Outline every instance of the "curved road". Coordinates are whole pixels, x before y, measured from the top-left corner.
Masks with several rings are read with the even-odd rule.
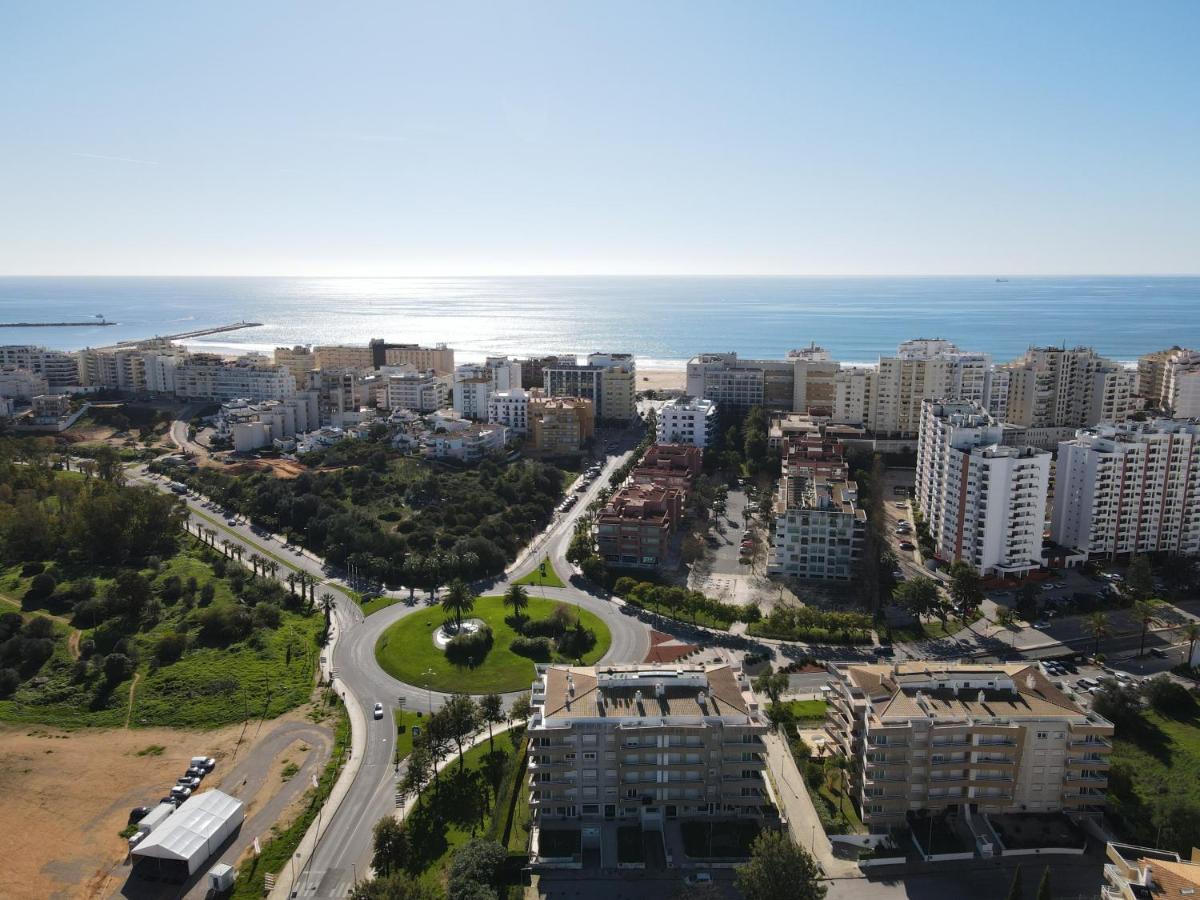
[[[320,590],[335,593],[334,628],[336,639],[329,665],[335,676],[335,687],[367,713],[364,741],[355,736],[354,747],[363,747],[353,779],[313,852],[300,871],[293,887],[288,872],[280,872],[280,886],[303,898],[346,897],[356,880],[369,877],[373,824],[395,810],[395,786],[403,771],[395,768],[393,712],[402,697],[407,709],[438,709],[450,695],[397,681],[380,668],[374,657],[374,647],[384,629],[405,616],[426,608],[423,599],[409,606],[406,591],[391,592],[398,602],[366,618],[339,581],[329,578],[321,559],[284,545],[278,537],[253,530],[246,522],[231,522],[219,512],[208,508],[206,499],[189,495],[182,497],[189,509],[192,528],[200,524],[252,552],[269,555],[281,563],[284,576],[288,569],[305,571],[321,580]],[[564,558],[577,522],[608,481],[610,474],[630,457],[628,451],[612,458],[567,514],[558,514],[545,531],[535,539],[502,578],[475,586],[482,591],[502,592],[511,581],[533,571],[548,554],[560,575],[573,571]],[[569,585],[562,588],[530,587],[530,593],[579,605],[599,616],[611,630],[612,642],[602,661],[616,663],[642,662],[649,651],[649,628],[636,617],[620,614],[619,605]],[[129,472],[135,479],[166,489],[164,482],[150,479],[144,467],[136,467]],[[382,720],[369,717],[375,702],[384,703]],[[522,692],[513,692],[505,697],[508,705]]]

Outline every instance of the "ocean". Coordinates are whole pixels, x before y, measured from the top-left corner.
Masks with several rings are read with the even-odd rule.
[[[747,358],[780,358],[790,349],[816,342],[844,362],[872,362],[911,337],[943,337],[968,350],[989,352],[997,362],[1017,357],[1030,345],[1087,345],[1122,362],[1170,345],[1200,345],[1200,277],[911,278],[721,277],[388,278],[0,278],[0,321],[81,321],[100,314],[116,324],[110,327],[0,328],[0,344],[34,343],[67,350],[195,330],[242,320],[260,322],[263,326],[185,341],[189,347],[223,352],[268,351],[279,345],[361,343],[378,336],[395,342],[446,343],[466,362],[491,354],[519,355],[605,351],[633,352],[643,368],[679,368],[698,352],[735,351]]]

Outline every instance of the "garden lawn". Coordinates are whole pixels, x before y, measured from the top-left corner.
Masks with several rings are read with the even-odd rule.
[[[363,612],[364,616],[369,616],[398,602],[402,602],[401,598],[392,597],[384,595],[381,595],[360,604]]]
[[[529,573],[516,580],[515,584],[527,586],[538,586],[559,588],[564,587],[564,583],[557,573],[549,557],[544,557],[539,566]],[[542,573],[542,568],[546,570]]]
[[[784,704],[796,720],[825,720],[827,704],[825,700],[812,700],[798,700],[788,701]]]
[[[414,711],[406,709],[394,709],[393,713],[397,731],[395,747],[395,762],[399,763],[411,753],[413,740],[412,735],[412,725],[422,725],[425,718]],[[403,726],[403,731],[398,730]]]
[[[517,633],[506,619],[512,614],[503,604],[502,597],[480,597],[467,618],[478,618],[488,623],[493,631],[494,643],[483,662],[474,667],[454,664],[433,644],[433,634],[448,616],[439,607],[419,608],[387,629],[376,646],[376,659],[384,670],[399,680],[412,685],[428,686],[442,692],[462,692],[478,694],[527,689],[532,682],[535,672],[533,660],[513,653],[509,648]],[[584,627],[596,633],[596,645],[583,658],[583,664],[592,664],[602,657],[611,644],[611,635],[606,625],[595,615],[575,606],[571,611],[578,615]],[[530,597],[529,605],[523,612],[526,617],[536,619],[548,617],[559,602]],[[424,675],[430,669],[434,672],[431,677]]]
[[[1118,731],[1113,746],[1110,780],[1110,804],[1113,816],[1121,825],[1122,837],[1145,845],[1176,849],[1175,843],[1161,834],[1154,820],[1156,810],[1176,802],[1200,808],[1200,720],[1194,718],[1176,719],[1163,716],[1151,710],[1144,710],[1142,714],[1146,722],[1145,734]]]

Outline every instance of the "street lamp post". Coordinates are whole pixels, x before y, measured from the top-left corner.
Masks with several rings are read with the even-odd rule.
[[[432,717],[431,680],[436,673],[432,670],[432,667],[428,667],[423,674],[426,680],[425,683],[427,690],[428,713]]]

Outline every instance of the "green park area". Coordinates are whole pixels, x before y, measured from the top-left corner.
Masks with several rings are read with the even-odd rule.
[[[515,584],[527,586],[536,586],[558,588],[564,587],[564,583],[557,573],[549,557],[543,557],[538,567],[515,581]]]
[[[428,686],[437,691],[463,691],[469,693],[505,692],[528,688],[534,676],[534,658],[514,652],[513,644],[526,636],[513,627],[519,622],[498,596],[477,598],[473,609],[463,618],[481,620],[491,628],[492,642],[482,655],[456,662],[434,644],[434,634],[448,618],[444,611],[436,607],[417,610],[389,627],[376,645],[376,658],[383,669],[399,680],[412,685]],[[531,597],[522,613],[521,627],[528,633],[530,623],[549,620],[561,608],[586,631],[594,635],[592,646],[579,657],[585,665],[602,658],[611,643],[610,631],[600,619],[586,610],[548,600]],[[575,662],[575,658],[553,653],[545,661]]]

